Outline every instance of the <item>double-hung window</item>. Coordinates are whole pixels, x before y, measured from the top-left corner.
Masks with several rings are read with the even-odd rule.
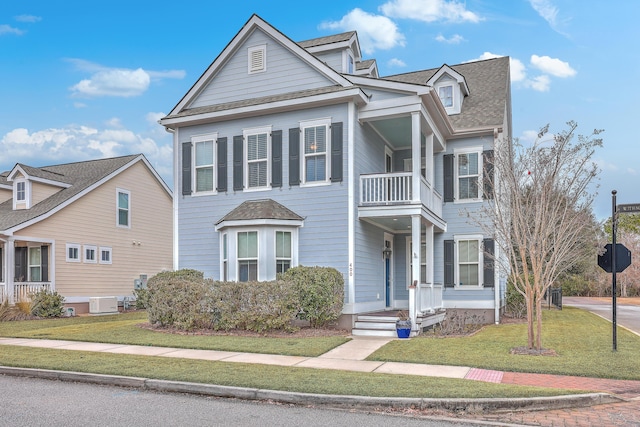
[[[456,176],[457,200],[474,199],[479,199],[481,196],[479,182],[480,176],[480,172],[482,169],[482,159],[481,150],[471,152],[465,152],[457,153],[456,158]]]
[[[318,121],[307,122],[301,124],[302,131],[303,163],[303,175],[305,183],[314,183],[327,182],[329,174],[329,132],[330,120],[320,120]]]
[[[127,228],[131,228],[131,215],[130,196],[130,192],[126,190],[121,189],[117,189],[117,226]]]
[[[246,232],[237,232],[237,250],[238,272],[238,281],[242,282],[253,281],[257,281],[258,275],[258,235],[257,231],[250,231]]]
[[[195,193],[213,192],[215,187],[214,178],[214,160],[215,142],[218,135],[204,135],[191,138],[194,149],[194,168]]]
[[[442,86],[438,88],[438,94],[440,99],[442,103],[445,108],[453,107],[453,86],[451,85],[445,85],[447,86]]]
[[[18,202],[22,202],[26,201],[26,182],[24,181],[18,181],[20,182],[16,182],[16,199]]]
[[[459,239],[456,239],[457,263],[457,282],[459,286],[478,286],[482,283],[481,278],[481,267],[482,263],[481,254],[481,238],[460,237]]]
[[[40,282],[42,279],[41,253],[41,247],[29,247],[28,256],[29,280],[33,282]]]
[[[291,267],[292,249],[292,236],[291,232],[281,231],[276,231],[276,249],[275,253],[276,257],[276,274],[285,272]]]
[[[244,130],[245,151],[246,155],[245,159],[247,166],[245,169],[245,189],[255,189],[268,188],[270,184],[270,140],[271,128],[269,127]]]

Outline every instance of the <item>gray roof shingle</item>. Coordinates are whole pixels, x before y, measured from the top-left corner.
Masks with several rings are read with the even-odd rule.
[[[510,94],[509,57],[498,58],[466,63],[450,66],[454,70],[465,77],[470,93],[463,101],[461,113],[449,116],[450,121],[456,130],[469,129],[490,126],[502,126],[505,120],[506,108]],[[382,79],[394,81],[424,85],[440,68],[382,77]]]
[[[140,156],[139,154],[112,158],[72,163],[35,168],[30,166],[20,165],[27,174],[49,179],[53,176],[60,182],[70,184],[69,188],[64,188],[36,204],[29,209],[13,210],[13,203],[12,198],[0,204],[0,231],[9,229],[42,216],[59,206]],[[6,180],[7,173],[2,174]]]
[[[334,43],[344,42],[350,40],[356,32],[354,31],[350,31],[348,32],[326,36],[307,40],[296,43],[301,47],[306,48]]]
[[[277,202],[271,199],[263,199],[261,200],[255,200],[245,201],[222,218],[215,224],[217,225],[225,221],[253,220],[262,219],[270,219],[283,220],[302,221],[304,218]]]

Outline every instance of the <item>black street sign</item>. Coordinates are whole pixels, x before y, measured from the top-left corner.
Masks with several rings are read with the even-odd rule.
[[[617,206],[617,212],[620,213],[640,213],[640,204],[621,204]]]
[[[631,251],[622,244],[616,243],[616,273],[620,273],[624,271],[631,263]],[[605,253],[598,256],[598,265],[604,270],[608,273],[612,273],[612,244],[610,243],[605,245]]]

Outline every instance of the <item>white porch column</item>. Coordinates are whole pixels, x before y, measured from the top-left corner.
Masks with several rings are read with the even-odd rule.
[[[426,255],[426,276],[425,280],[430,286],[430,291],[429,293],[430,297],[429,306],[429,310],[434,309],[434,224],[427,224],[425,229]]]
[[[421,201],[420,191],[421,187],[421,156],[422,158],[421,149],[421,129],[420,112],[413,112],[411,115],[412,131],[411,136],[412,158],[412,202],[416,203]]]
[[[8,296],[8,300],[9,304],[14,304],[14,290],[15,268],[15,240],[12,236],[7,239],[6,250],[6,284],[6,289]]]
[[[434,183],[434,158],[433,153],[434,135],[431,131],[426,137],[426,151],[425,155],[426,159],[426,179],[433,187]]]
[[[419,285],[420,281],[421,259],[421,219],[420,215],[412,215],[411,219],[412,221],[412,237],[411,252],[410,256],[412,257],[412,275],[413,280],[409,289],[409,314],[412,322],[412,326],[416,331],[417,327],[416,321],[417,317],[417,286],[413,285]]]

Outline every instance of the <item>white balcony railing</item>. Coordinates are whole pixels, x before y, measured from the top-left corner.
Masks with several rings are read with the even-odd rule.
[[[417,292],[416,296],[417,304],[417,311],[423,313],[435,311],[443,307],[442,298],[442,292],[443,286],[440,284],[434,284],[422,283],[417,286]]]
[[[382,205],[405,204],[413,201],[412,172],[401,172],[399,173],[369,174],[360,176],[360,206],[373,205]],[[420,195],[420,202],[438,216],[442,217],[442,196],[421,176]]]
[[[34,293],[43,289],[51,290],[51,283],[47,282],[18,282],[14,284],[14,289],[13,302],[27,301],[30,300],[30,295]]]

